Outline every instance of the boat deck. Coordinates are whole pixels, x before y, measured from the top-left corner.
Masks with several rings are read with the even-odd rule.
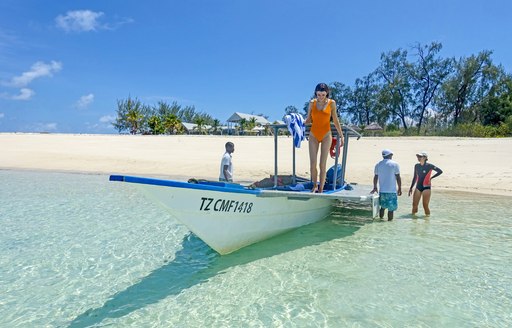
[[[326,198],[336,200],[345,200],[364,203],[372,203],[374,198],[378,198],[378,194],[370,194],[371,187],[362,185],[350,184],[351,189],[347,190],[345,189],[327,190],[322,193],[311,193],[310,190],[300,191],[288,191],[269,189],[262,190],[258,195],[260,197],[286,197],[310,199],[313,198]]]

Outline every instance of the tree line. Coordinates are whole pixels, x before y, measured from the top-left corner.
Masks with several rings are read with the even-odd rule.
[[[187,106],[183,107],[176,102],[169,104],[163,101],[158,102],[155,106],[143,104],[139,99],[128,97],[129,98],[117,101],[117,115],[116,120],[112,123],[114,127],[119,133],[128,132],[131,134],[149,134],[153,135],[162,134],[181,134],[185,133],[183,123],[191,123],[195,124],[195,132],[201,134],[211,133],[215,134],[220,132],[221,128],[221,121],[213,117],[206,113],[197,111],[194,106]],[[242,118],[238,123],[235,130],[240,134],[244,134],[257,126],[256,118],[253,117],[249,119]],[[266,134],[270,133],[269,127],[263,127],[266,129],[261,133]],[[258,114],[258,116],[268,117],[262,114]]]
[[[410,48],[410,52],[402,48],[381,54],[379,66],[367,75],[356,80],[353,86],[348,86],[340,82],[334,82],[330,84],[332,98],[336,100],[338,113],[342,116],[343,121],[362,127],[375,122],[385,128],[389,135],[454,135],[487,137],[512,135],[512,76],[500,65],[495,65],[491,59],[492,52],[487,50],[468,57],[454,58],[444,58],[439,55],[443,44],[436,42],[426,45],[416,44]],[[288,106],[284,112],[299,111],[294,106]],[[308,102],[302,110],[307,113]]]
[[[169,104],[163,101],[158,102],[156,106],[152,106],[146,105],[136,98],[128,97],[126,100],[117,100],[117,118],[112,124],[120,133],[126,131],[132,134],[180,134],[184,132],[182,122],[192,123],[196,124],[196,130],[200,133],[204,132],[207,125],[211,127],[214,131],[220,128],[220,120],[214,118],[206,113],[196,111],[195,106],[187,106],[183,107],[176,102]]]
[[[450,135],[484,137],[508,136],[512,135],[512,75],[506,72],[502,65],[493,64],[492,51],[484,50],[475,55],[457,58],[443,58],[440,54],[443,44],[436,42],[426,45],[416,44],[408,50],[401,48],[381,54],[379,65],[367,75],[356,79],[352,86],[339,82],[330,82],[331,96],[336,101],[338,112],[344,122],[363,127],[375,122],[384,128],[384,135]],[[182,106],[174,102],[170,104],[161,101],[155,106],[148,106],[130,97],[125,100],[118,100],[117,118],[113,125],[119,132],[127,131],[133,134],[175,134],[184,133],[182,122],[194,123],[198,133],[206,132],[205,126],[210,126],[210,132],[214,133],[220,129],[220,121],[205,113],[196,111],[194,106]],[[241,134],[255,126],[255,121],[242,120],[237,128]],[[287,106],[284,113],[300,112],[295,106]],[[309,102],[305,102],[302,112],[306,115]]]

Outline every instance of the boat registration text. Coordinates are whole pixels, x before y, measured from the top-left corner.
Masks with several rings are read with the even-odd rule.
[[[217,199],[213,198],[201,197],[200,211],[206,211],[227,212],[250,213],[252,210],[253,202],[242,202],[234,200],[224,199]]]

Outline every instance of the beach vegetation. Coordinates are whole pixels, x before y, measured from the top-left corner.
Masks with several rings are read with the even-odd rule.
[[[192,123],[196,124],[196,133],[206,133],[206,127],[213,124],[216,120],[208,114],[197,111],[194,106],[181,106],[176,102],[168,103],[160,100],[155,106],[144,105],[139,99],[130,97],[126,99],[117,100],[117,116],[113,124],[119,133],[128,132],[131,134],[150,134],[154,135],[161,134],[181,134],[186,131],[182,123]],[[220,125],[220,121],[217,119],[217,129]]]
[[[162,120],[159,116],[155,115],[151,115],[148,119],[148,125],[150,133],[154,135],[161,134],[163,134],[165,130],[164,127]]]
[[[484,50],[475,55],[457,58],[445,58],[441,56],[442,44],[437,41],[424,45],[418,43],[407,49],[399,49],[382,53],[377,68],[361,78],[356,78],[353,87],[340,82],[330,82],[331,97],[336,100],[341,121],[347,124],[360,127],[365,135],[401,136],[424,135],[440,135],[486,137],[512,136],[512,77],[501,65],[493,64],[492,51]],[[372,126],[382,126],[382,131],[372,130]],[[307,114],[308,102],[303,106]]]
[[[487,137],[499,137],[512,136],[512,74],[506,72],[505,68],[494,63],[492,59],[492,51],[484,50],[472,55],[460,57],[443,57],[441,52],[443,47],[439,41],[423,45],[418,42],[407,49],[400,48],[382,53],[376,68],[350,85],[337,81],[330,83],[330,97],[336,101],[338,115],[345,124],[355,126],[361,129],[364,135],[402,136],[425,135]],[[194,106],[183,106],[174,101],[170,103],[162,101],[152,106],[144,104],[136,98],[129,97],[118,101],[117,117],[113,125],[120,133],[125,132],[133,134],[179,134],[184,133],[215,134],[222,133],[221,121],[204,112],[198,112]],[[266,126],[256,132],[252,131],[258,124],[255,118],[243,118],[235,124],[233,132],[243,135],[254,133],[268,135],[273,132]],[[284,110],[285,114],[300,113],[299,108],[287,105]],[[301,114],[307,115],[309,99],[304,102]],[[269,118],[263,113],[257,115]]]
[[[163,117],[163,132],[161,133],[172,134],[178,134],[182,132],[183,131],[183,127],[180,120],[177,116],[176,114],[170,113],[166,113]]]
[[[243,118],[241,119],[240,119],[238,127],[240,136],[241,135],[244,135],[246,128],[247,130],[248,125],[248,121],[244,118]]]
[[[131,134],[144,133],[144,126],[148,118],[147,114],[149,111],[147,107],[143,105],[141,101],[136,98],[134,99],[129,97],[125,100],[117,100],[117,116],[116,120],[112,123],[115,128],[120,132],[127,131]]]
[[[496,137],[502,137],[506,136],[510,134],[510,130],[507,124],[502,123],[498,126],[483,125],[479,123],[460,123],[462,124],[455,125],[443,130],[439,131],[438,134],[442,136],[476,137],[485,138]]]
[[[298,107],[297,109],[295,106],[287,106],[285,109],[285,115],[287,115],[293,113],[299,113]]]
[[[196,118],[195,116],[193,123],[196,124],[196,129],[199,134],[206,134],[206,130],[205,128],[206,124],[206,120],[204,117],[198,116]]]
[[[214,119],[212,122],[211,126],[211,130],[212,134],[219,134],[219,133],[221,130],[221,123],[219,119]]]

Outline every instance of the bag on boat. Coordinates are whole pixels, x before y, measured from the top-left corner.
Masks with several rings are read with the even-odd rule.
[[[341,186],[343,185],[341,173],[342,169],[342,165],[341,164],[337,164],[337,168],[334,164],[331,168],[330,167],[326,174],[326,184],[332,185],[334,181],[334,176],[335,170],[336,168],[336,184],[337,186]]]

